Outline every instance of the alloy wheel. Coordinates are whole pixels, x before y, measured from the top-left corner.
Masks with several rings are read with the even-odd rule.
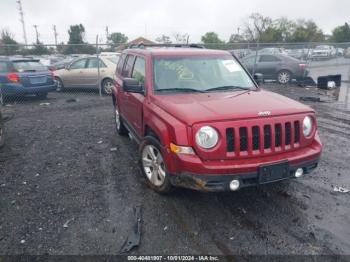
[[[146,174],[147,177],[152,184],[157,187],[162,186],[165,180],[166,173],[165,170],[165,166],[163,158],[160,152],[155,146],[151,145],[148,145],[143,148],[142,155],[142,165]]]

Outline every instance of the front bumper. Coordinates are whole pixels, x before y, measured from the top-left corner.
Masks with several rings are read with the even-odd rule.
[[[173,185],[179,187],[187,188],[200,191],[211,192],[230,191],[229,185],[232,180],[239,180],[240,184],[240,188],[259,185],[259,172],[253,172],[233,174],[224,174],[226,175],[218,174],[204,175],[186,172],[178,174],[170,174],[170,180]],[[295,171],[299,168],[303,169],[305,174],[310,172],[317,167],[320,158],[318,158],[301,163],[297,164],[290,164],[290,168],[289,177],[282,179],[269,182],[272,183],[279,181],[294,178]]]

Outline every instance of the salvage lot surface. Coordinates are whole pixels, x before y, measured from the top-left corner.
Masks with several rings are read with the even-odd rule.
[[[99,98],[96,94],[70,93],[50,94],[48,99],[44,101],[29,97],[19,104],[12,103],[4,108],[4,113],[15,117],[7,123],[8,139],[5,148],[0,151],[0,254],[117,254],[133,226],[133,207],[142,205],[143,215],[141,245],[131,253],[134,254],[350,254],[350,193],[334,192],[334,186],[350,187],[349,169],[350,127],[349,109],[336,102],[308,103],[317,111],[320,135],[324,144],[324,152],[318,169],[304,178],[274,185],[245,189],[235,193],[202,193],[180,189],[168,196],[158,195],[148,188],[138,169],[137,160],[137,146],[127,138],[118,137],[114,130],[111,99],[107,97]],[[297,99],[301,96],[318,96],[318,90],[295,87],[281,87],[271,85],[266,88]],[[72,98],[77,98],[77,102],[67,102]],[[40,105],[43,101],[50,104]]]

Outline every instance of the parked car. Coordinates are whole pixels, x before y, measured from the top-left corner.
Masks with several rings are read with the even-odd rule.
[[[48,93],[56,89],[56,85],[53,76],[52,72],[49,71],[47,67],[41,64],[38,60],[26,58],[7,58],[3,59],[0,59],[0,74],[1,92],[4,99],[5,99],[11,96],[19,96],[31,94],[34,94],[41,97],[46,97]]]
[[[259,54],[282,54],[287,55],[287,53],[285,49],[283,48],[264,48],[260,50],[259,49]]]
[[[333,46],[325,45],[319,45],[321,46],[317,46],[313,51],[311,57],[311,59],[315,60],[324,59],[328,59],[332,58],[336,56],[336,50]]]
[[[4,120],[0,109],[0,148],[2,148],[4,146],[5,142],[5,131]]]
[[[220,191],[229,190],[234,191],[244,187],[275,182],[285,179],[299,177],[315,168],[320,158],[322,146],[318,135],[314,109],[283,96],[259,88],[253,79],[235,58],[228,51],[193,48],[154,48],[146,47],[139,49],[128,49],[123,51],[117,67],[113,95],[115,123],[117,132],[121,135],[129,135],[140,144],[140,168],[151,188],[161,193],[170,192],[173,186],[177,186],[206,191]]]
[[[312,51],[311,49],[304,48],[302,49],[292,49],[288,50],[288,56],[294,57],[295,58],[299,60],[303,60],[303,61],[307,60],[311,57]]]
[[[231,54],[236,56],[238,58],[242,58],[252,53],[253,52],[249,49],[235,49],[233,50],[228,50]]]
[[[350,47],[349,47],[345,49],[344,52],[344,58],[350,58]]]
[[[259,54],[258,56],[252,55],[246,57],[242,59],[242,62],[251,74],[254,72],[254,66],[255,68],[255,73],[259,73],[263,74],[265,79],[277,80],[281,84],[285,84],[289,83],[293,79],[300,80],[307,76],[309,72],[306,68],[306,64],[292,57],[280,54],[270,55],[272,54]]]
[[[105,56],[99,58],[99,62],[97,56],[89,56],[87,57],[79,58],[75,60],[62,69],[54,71],[55,78],[57,82],[57,91],[61,91],[67,88],[96,88],[99,86],[98,79],[98,62],[100,69],[100,76],[102,91],[106,94],[112,94],[113,76],[115,72],[117,60],[115,57],[109,57]]]

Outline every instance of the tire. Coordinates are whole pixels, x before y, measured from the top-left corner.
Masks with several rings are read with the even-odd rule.
[[[56,87],[56,91],[58,92],[62,92],[64,89],[64,85],[61,79],[57,77],[55,77],[56,85],[57,85]]]
[[[1,115],[0,116],[0,148],[2,148],[4,146],[5,142],[5,130],[4,123],[3,123]]]
[[[172,192],[174,188],[171,183],[169,178],[169,174],[167,173],[163,155],[162,156],[160,142],[155,138],[151,136],[146,136],[140,145],[139,162],[140,168],[142,173],[146,179],[148,186],[158,193],[162,194],[166,194]]]
[[[3,94],[2,93],[1,86],[0,89],[0,106],[1,106],[5,104],[5,100],[6,100]]]
[[[112,89],[113,85],[114,85],[112,80],[110,79],[104,79],[102,83],[102,92],[107,95],[112,95]]]
[[[283,84],[287,84],[291,81],[292,77],[292,75],[290,71],[286,70],[283,70],[279,71],[277,75],[277,79],[278,83]]]
[[[123,123],[123,121],[120,115],[118,107],[115,103],[114,106],[114,121],[117,133],[122,136],[124,136],[128,134],[128,130],[126,128]]]
[[[36,94],[37,97],[42,98],[47,98],[48,93],[46,92],[42,92],[44,93],[40,93]]]

